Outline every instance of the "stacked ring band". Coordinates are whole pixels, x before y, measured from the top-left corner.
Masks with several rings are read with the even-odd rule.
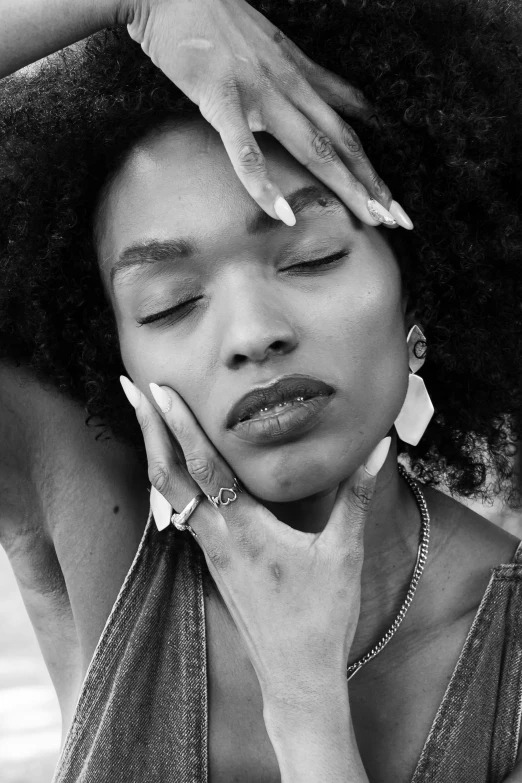
[[[197,536],[190,526],[188,525],[187,521],[199,504],[206,496],[202,493],[198,493],[186,506],[180,513],[173,513],[171,517],[171,523],[181,532],[188,530],[197,538]]]

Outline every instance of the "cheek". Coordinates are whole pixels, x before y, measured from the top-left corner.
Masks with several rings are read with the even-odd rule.
[[[148,335],[145,329],[132,328],[128,330],[120,328],[119,334],[121,358],[128,374],[142,391],[152,400],[149,387],[150,382],[172,386],[185,400],[187,391],[198,388],[195,372],[199,374],[199,365],[195,366],[193,359],[170,339],[166,331],[163,336],[157,335],[153,340],[149,331]]]
[[[369,264],[332,298],[326,312],[326,334],[323,327],[324,345],[328,345],[334,365],[343,369],[346,385],[349,414],[352,426],[372,438],[374,433],[389,429],[400,410],[406,393],[408,377],[408,363],[400,275],[396,263],[385,260],[376,264]]]
[[[178,393],[197,418],[199,424],[209,439],[218,447],[215,429],[215,403],[210,388],[210,363],[202,348],[198,352],[196,361],[194,346],[185,346],[179,341],[174,341],[167,330],[163,334],[157,333],[153,337],[143,329],[131,328],[127,333],[125,329],[120,330],[120,348],[122,359],[128,375],[153,404],[155,404],[149,387],[150,382],[171,387]]]

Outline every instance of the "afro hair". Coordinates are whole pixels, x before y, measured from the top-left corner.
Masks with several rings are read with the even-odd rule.
[[[428,357],[422,373],[437,412],[417,448],[399,444],[424,482],[444,483],[461,496],[484,496],[488,474],[497,478],[495,490],[514,503],[517,498],[512,459],[520,430],[522,357],[521,320],[522,292],[522,14],[519,4],[505,0],[266,0],[252,3],[314,60],[362,90],[375,108],[379,123],[348,120],[362,138],[368,157],[415,222],[414,232],[386,232],[402,265],[405,284],[428,339]],[[101,427],[100,433],[132,444],[145,462],[141,432],[133,417],[128,417],[118,378],[123,371],[113,313],[102,286],[93,239],[93,222],[100,191],[133,144],[166,116],[182,119],[198,113],[197,107],[158,70],[123,28],[108,29],[26,71],[4,79],[0,86],[0,359],[28,365],[42,382],[49,382],[84,406],[88,424]]]

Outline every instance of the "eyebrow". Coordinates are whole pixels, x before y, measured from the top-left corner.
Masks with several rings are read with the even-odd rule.
[[[114,288],[114,279],[118,273],[131,267],[190,258],[198,253],[199,249],[196,241],[189,237],[179,237],[166,240],[154,240],[133,244],[123,250],[118,259],[111,268],[110,277],[111,288]],[[339,198],[325,187],[318,185],[310,185],[299,188],[287,195],[286,199],[295,215],[313,206],[319,206],[322,210],[333,209],[339,211],[343,210],[347,214],[351,214]],[[282,222],[273,218],[259,207],[256,214],[248,220],[246,228],[248,235],[255,235],[276,230],[284,226]]]

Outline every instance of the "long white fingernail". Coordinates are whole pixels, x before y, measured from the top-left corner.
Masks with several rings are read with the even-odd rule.
[[[390,207],[389,212],[399,225],[408,230],[411,230],[415,227],[408,215],[399,203],[393,200]]]
[[[397,222],[387,209],[374,199],[370,198],[367,202],[367,208],[372,218],[387,226],[394,226],[398,225]]]
[[[377,446],[370,455],[365,465],[366,472],[373,477],[377,475],[387,458],[391,443],[391,437],[389,436],[381,440]]]
[[[150,497],[150,504],[157,527],[160,531],[168,527],[170,523],[173,509],[168,501],[156,490],[154,486],[151,486]]]
[[[120,380],[123,390],[130,404],[135,408],[140,404],[141,393],[137,387],[125,376],[121,374]]]
[[[294,214],[289,204],[282,196],[278,196],[278,197],[274,203],[274,210],[281,221],[283,221],[286,225],[290,226],[294,226],[296,223],[296,219]]]
[[[149,386],[152,394],[156,402],[162,411],[164,413],[168,413],[172,406],[172,398],[166,390],[154,383],[150,383]]]

